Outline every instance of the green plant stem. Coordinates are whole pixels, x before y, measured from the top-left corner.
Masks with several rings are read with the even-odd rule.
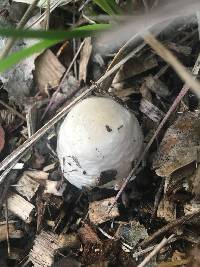
[[[24,15],[21,19],[17,27],[15,28],[19,29],[23,28],[28,21],[34,9],[39,1],[40,0],[34,0],[33,2],[28,8]],[[5,45],[5,47],[1,54],[0,55],[0,59],[2,59],[6,57],[9,53],[12,47],[16,40],[16,38],[12,37],[8,39]]]

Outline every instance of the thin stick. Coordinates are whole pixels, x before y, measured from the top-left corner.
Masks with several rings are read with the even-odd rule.
[[[51,0],[47,0],[46,14],[45,29],[48,30],[49,28],[50,18],[50,14]]]
[[[31,5],[30,5],[16,28],[16,29],[20,29],[23,28],[28,21],[34,9],[39,1],[40,0],[34,0]],[[4,49],[0,55],[0,59],[2,59],[6,57],[9,53],[12,47],[15,42],[16,38],[11,37],[10,39],[9,37],[5,45]]]
[[[149,263],[152,258],[159,253],[159,252],[174,236],[174,234],[173,234],[168,238],[164,238],[153,250],[138,266],[139,267],[143,267],[148,263]]]
[[[20,113],[13,108],[8,105],[1,100],[0,99],[0,104],[5,107],[12,113],[17,116],[24,121],[26,121],[26,118]]]
[[[199,82],[196,81],[186,69],[177,58],[154,37],[151,33],[147,32],[143,35],[144,40],[147,43],[155,50],[157,54],[165,60],[176,72],[183,81],[194,91],[196,95],[200,98],[200,86]]]
[[[48,111],[57,95],[61,88],[61,87],[65,80],[74,63],[78,56],[85,42],[85,39],[81,44],[74,57],[65,73],[59,85],[51,99],[44,112],[42,116],[41,120],[43,120]]]
[[[74,70],[74,75],[77,80],[78,80],[77,65],[77,63],[75,59],[73,66]],[[73,45],[73,54],[75,58],[76,53],[76,49],[77,45],[76,40],[74,37],[72,41]],[[72,23],[74,27],[75,24],[75,0],[73,0],[73,10]]]
[[[10,244],[9,233],[9,229],[8,214],[8,206],[7,199],[6,197],[5,206],[6,206],[5,209],[6,225],[7,231],[7,244],[8,256],[10,256]]]
[[[160,184],[159,189],[157,191],[156,196],[155,194],[154,206],[151,217],[154,218],[156,215],[158,207],[162,192],[163,192],[163,190],[165,182],[165,178],[162,178],[162,180]]]
[[[155,240],[160,236],[173,229],[176,227],[181,225],[192,220],[195,217],[200,216],[200,212],[197,212],[187,215],[184,216],[169,223],[161,228],[149,237],[141,242],[139,245],[141,247],[145,247],[147,246]]]

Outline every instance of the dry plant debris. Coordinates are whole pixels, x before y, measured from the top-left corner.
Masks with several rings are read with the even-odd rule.
[[[156,1],[105,1],[114,5],[122,16],[107,15],[97,1],[77,1],[63,0],[51,1],[44,5],[39,1],[38,6],[28,14],[26,21],[30,19],[25,27],[19,15],[21,9],[21,16],[31,1],[27,0],[17,0],[0,2],[0,26],[11,25],[18,28],[27,27],[34,29],[69,29],[81,25],[112,22],[118,26],[119,31],[109,32],[109,36],[80,38],[64,41],[38,54],[24,60],[1,75],[0,104],[0,165],[1,174],[0,197],[0,266],[11,267],[19,266],[38,267],[86,266],[90,267],[131,266],[199,266],[200,182],[199,145],[199,84],[198,80],[200,64],[199,35],[199,14],[195,15],[198,4],[196,0]],[[87,99],[106,99],[110,103],[115,103],[129,114],[132,122],[141,128],[140,132],[144,138],[144,147],[141,141],[136,142],[140,149],[134,148],[135,157],[131,157],[128,152],[131,148],[133,133],[126,133],[123,140],[119,138],[115,143],[113,134],[126,130],[120,123],[117,128],[105,121],[110,115],[112,121],[117,113],[101,105],[105,114],[103,124],[104,135],[94,137],[91,144],[100,144],[100,150],[94,153],[82,146],[97,129],[90,121],[85,129],[85,135],[81,138],[82,128],[72,129],[70,136],[68,128],[64,134],[57,150],[57,142],[63,119]],[[10,51],[17,51],[36,43],[35,39],[16,41],[12,38],[8,39],[0,38],[1,56],[5,56]],[[98,125],[102,123],[98,108],[92,107],[87,109],[93,120],[99,118]],[[86,120],[86,115],[82,113],[77,115],[76,127],[80,127]],[[101,156],[103,143],[108,138],[109,149]],[[98,166],[95,155],[103,158],[104,166]],[[58,153],[67,145],[67,159]],[[96,183],[88,187],[88,177]],[[77,136],[76,140],[70,145],[73,136]],[[160,23],[167,18],[171,18],[168,22]],[[126,17],[134,19],[130,24]],[[177,14],[186,15],[178,19]],[[127,152],[128,159],[124,156],[123,151]],[[191,68],[195,79],[190,74]]]

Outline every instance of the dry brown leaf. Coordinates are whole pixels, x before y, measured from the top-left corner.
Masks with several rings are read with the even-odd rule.
[[[198,160],[198,148],[200,144],[199,134],[200,132],[200,119],[199,112],[185,112],[181,114],[172,126],[168,128],[163,139],[161,143],[157,154],[153,162],[153,167],[156,171],[157,175],[164,177],[169,177],[172,173],[180,168],[185,166],[197,160]]]
[[[85,42],[82,50],[80,55],[79,72],[79,81],[80,81],[84,80],[82,81],[86,82],[87,73],[87,69],[90,58],[92,51],[91,37],[87,37],[86,39],[85,37]]]
[[[35,74],[37,83],[41,94],[45,96],[48,95],[48,88],[51,87],[57,87],[63,75],[66,70],[65,68],[60,62],[54,54],[48,49],[36,59],[35,66]]]

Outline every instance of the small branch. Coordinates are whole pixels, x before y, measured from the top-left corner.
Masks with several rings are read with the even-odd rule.
[[[200,215],[200,212],[195,212],[197,213],[190,214],[182,217],[176,220],[175,220],[161,228],[156,232],[152,235],[143,241],[138,245],[141,247],[146,247],[148,245],[160,236],[164,234],[170,230],[187,222],[191,221],[195,217]]]
[[[155,50],[157,54],[165,60],[176,72],[183,81],[194,91],[199,98],[200,98],[200,86],[199,82],[194,79],[194,78],[186,69],[177,58],[154,37],[151,33],[147,32],[143,35],[144,40],[147,43]]]
[[[154,218],[156,215],[159,203],[163,190],[165,182],[165,178],[162,178],[162,180],[155,196],[154,205],[154,206],[151,217]]]
[[[50,12],[51,2],[50,4],[51,0],[47,0],[46,15],[45,21],[46,19],[45,24],[45,29],[48,30],[49,29],[50,17]]]
[[[81,44],[75,55],[70,64],[68,68],[63,76],[63,77],[59,85],[54,94],[50,100],[50,101],[45,110],[42,116],[41,120],[43,120],[48,111],[57,95],[61,88],[61,87],[63,84],[72,67],[80,52],[85,42],[85,39]]]
[[[6,197],[5,206],[5,212],[6,222],[7,236],[7,246],[8,254],[10,257],[10,242],[9,233],[9,229],[8,214],[8,204],[7,199]]]
[[[31,5],[30,5],[16,28],[16,29],[20,29],[23,28],[28,21],[34,9],[39,1],[40,0],[34,0]],[[2,59],[6,57],[9,53],[12,47],[16,40],[16,38],[11,37],[10,39],[9,37],[5,45],[4,49],[0,55],[0,59]]]
[[[26,118],[20,113],[13,108],[8,105],[1,100],[0,99],[0,104],[7,108],[10,112],[17,116],[21,119],[26,122]]]
[[[154,249],[138,266],[139,267],[143,267],[148,263],[149,263],[152,258],[159,253],[159,252],[174,236],[174,234],[172,234],[168,239],[164,238]]]

